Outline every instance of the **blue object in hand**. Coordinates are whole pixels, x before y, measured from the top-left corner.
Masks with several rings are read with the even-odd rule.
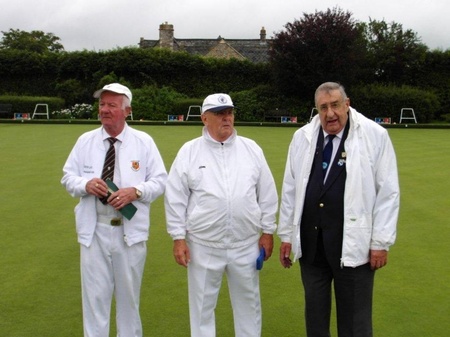
[[[261,247],[260,249],[260,253],[256,261],[256,268],[257,270],[261,270],[263,267],[263,265],[265,257],[265,251],[264,247]]]

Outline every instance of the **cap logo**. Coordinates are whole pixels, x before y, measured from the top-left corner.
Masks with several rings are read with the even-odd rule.
[[[228,103],[227,102],[227,98],[223,96],[219,96],[218,99],[219,103],[224,104]]]

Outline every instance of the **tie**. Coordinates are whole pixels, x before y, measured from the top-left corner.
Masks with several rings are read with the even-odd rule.
[[[328,138],[328,142],[325,147],[323,151],[323,174],[324,180],[326,175],[327,170],[331,163],[330,162],[333,150],[333,140],[335,136],[336,135],[328,135],[327,138]]]
[[[114,175],[115,157],[116,154],[114,144],[117,140],[116,138],[111,137],[107,139],[109,141],[110,145],[107,151],[101,178],[106,181],[108,179],[113,180]],[[105,197],[100,199],[100,200],[103,204],[107,204],[107,198],[109,197]]]

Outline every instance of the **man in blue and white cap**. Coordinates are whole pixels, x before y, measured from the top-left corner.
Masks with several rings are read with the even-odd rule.
[[[227,277],[234,317],[235,336],[252,336],[257,337],[261,335],[261,306],[259,286],[259,274],[256,268],[256,261],[263,248],[266,261],[272,254],[278,198],[274,180],[261,148],[252,140],[237,135],[234,125],[234,105],[229,95],[220,93],[207,96],[203,103],[201,119],[204,125],[202,136],[184,144],[179,151],[170,171],[165,194],[165,206],[168,232],[174,241],[173,253],[177,263],[188,268],[188,281],[191,336],[200,337],[215,336],[215,309],[223,275]]]

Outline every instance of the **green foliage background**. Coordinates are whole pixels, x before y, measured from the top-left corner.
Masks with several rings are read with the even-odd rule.
[[[62,167],[78,136],[83,132],[94,129],[97,125],[56,125],[21,123],[0,123],[0,133],[2,178],[0,182],[0,212],[2,216],[2,228],[0,263],[0,336],[16,337],[35,336],[69,337],[82,335],[81,303],[79,265],[79,247],[76,241],[73,208],[78,201],[70,197],[61,185]],[[450,280],[450,268],[447,260],[450,250],[448,193],[450,186],[448,171],[450,164],[450,141],[448,129],[403,129],[388,129],[397,154],[401,191],[401,206],[397,242],[391,249],[388,266],[377,272],[375,283],[374,314],[374,336],[443,337],[448,335],[450,310],[447,297]],[[141,298],[141,310],[145,336],[185,337],[189,335],[186,270],[176,264],[172,256],[172,242],[166,231],[162,197],[152,204],[151,217],[151,232]],[[277,252],[280,242],[275,239],[275,254],[265,265],[261,273],[261,285],[263,312],[263,337],[279,337],[304,336],[303,307],[303,293],[298,265],[285,271],[278,262]],[[297,127],[239,127],[237,133],[254,139],[262,146],[280,191],[288,145]],[[168,170],[181,144],[201,134],[201,125],[168,124],[164,126],[139,125],[135,127],[152,135],[158,145]],[[233,336],[232,317],[225,280],[216,312],[217,336]],[[113,322],[111,336],[115,335],[115,326]],[[331,335],[336,336],[334,327]]]
[[[288,24],[268,41],[269,62],[256,64],[246,61],[217,59],[191,55],[185,52],[173,52],[166,49],[127,47],[104,51],[88,51],[64,52],[57,36],[38,31],[27,32],[10,29],[0,42],[0,95],[8,97],[17,96],[45,97],[52,96],[63,99],[65,109],[81,103],[93,104],[92,93],[106,83],[119,82],[129,86],[135,95],[133,114],[140,119],[165,121],[167,114],[186,114],[188,100],[198,102],[211,93],[222,92],[231,94],[239,108],[237,121],[264,121],[267,114],[276,109],[287,111],[289,116],[296,116],[301,121],[308,121],[310,112],[314,105],[313,96],[316,87],[326,81],[341,82],[351,95],[353,105],[370,118],[383,117],[399,118],[401,108],[413,108],[420,123],[447,121],[450,108],[450,50],[429,50],[414,31],[404,28],[401,23],[372,20],[366,23],[355,20],[352,13],[337,7],[304,15]],[[12,112],[25,112],[20,104],[15,104]]]

